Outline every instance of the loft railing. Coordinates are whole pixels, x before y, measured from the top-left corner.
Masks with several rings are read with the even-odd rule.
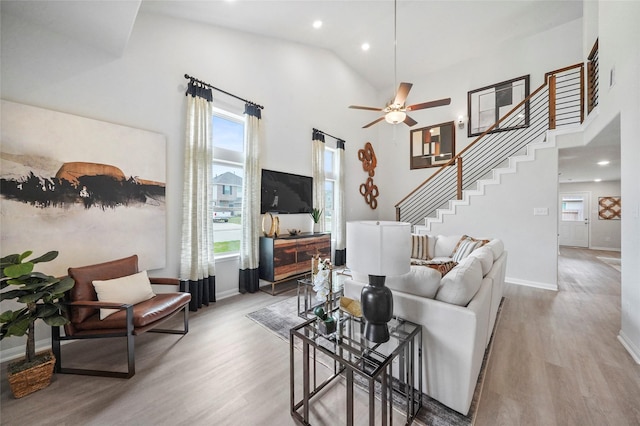
[[[543,84],[483,133],[404,198],[396,204],[396,220],[410,223],[414,225],[424,224],[427,217],[434,216],[437,209],[447,206],[450,200],[462,199],[463,190],[473,187],[477,181],[485,176],[512,156],[526,152],[526,148],[530,143],[544,140],[545,131],[572,124],[580,124],[583,120],[583,63],[547,73]],[[529,111],[528,124],[523,116],[523,111]],[[519,127],[515,130],[503,131],[498,129]]]
[[[589,114],[598,104],[599,71],[598,48],[598,41],[597,39],[588,57],[587,68],[587,113]]]

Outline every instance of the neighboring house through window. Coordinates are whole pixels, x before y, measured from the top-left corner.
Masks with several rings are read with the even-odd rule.
[[[324,160],[325,176],[325,232],[332,232],[333,221],[335,184],[337,179],[335,163],[335,149],[327,147],[325,143],[325,156]]]
[[[214,107],[214,114],[212,118],[212,129],[214,152],[213,177],[214,193],[214,248],[215,254],[227,254],[239,252],[241,235],[241,221],[244,145],[244,133],[245,121],[244,116],[231,113]]]

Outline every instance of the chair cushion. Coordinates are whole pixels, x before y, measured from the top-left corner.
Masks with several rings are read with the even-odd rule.
[[[437,292],[435,298],[441,301],[461,306],[466,306],[475,295],[480,288],[483,280],[482,271],[480,260],[474,257],[467,257],[445,276],[441,279],[440,287]]]
[[[102,302],[108,302],[130,304],[136,304],[149,299],[155,296],[146,271],[143,271],[132,275],[108,280],[94,280],[93,285],[97,294],[98,300]],[[110,315],[118,311],[114,309],[100,309],[100,319],[103,320]]]
[[[92,282],[95,280],[105,280],[123,277],[134,274],[138,272],[138,255],[133,255],[128,257],[103,263],[79,267],[72,267],[68,269],[68,275],[75,280],[75,286],[69,291],[69,301],[98,301],[97,296]],[[73,324],[78,324],[96,313],[98,309],[92,308],[79,308],[73,307],[71,311],[70,319]]]
[[[148,326],[172,314],[191,301],[191,295],[188,293],[160,293],[149,299],[133,306],[133,324],[136,329]],[[80,331],[103,330],[121,331],[126,329],[126,310],[120,310],[101,321],[97,313],[76,326],[76,329]]]

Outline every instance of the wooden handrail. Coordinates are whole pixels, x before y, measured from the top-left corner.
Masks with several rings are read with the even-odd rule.
[[[550,77],[563,72],[576,68],[583,68],[583,63],[579,63],[571,65],[549,72],[545,73],[544,83],[531,93],[528,97],[524,99],[476,138],[457,154],[416,187],[398,202],[395,204],[396,212],[396,220],[400,220],[400,205],[422,188],[426,184],[437,176],[449,166],[458,163],[457,195],[458,199],[461,199],[462,193],[462,156],[488,134],[492,132],[497,126],[508,118],[531,100],[549,84]],[[555,76],[554,79],[554,101],[553,103],[555,108]],[[581,80],[581,96],[583,96],[582,91],[582,77]],[[583,120],[583,115],[581,114],[581,123]]]

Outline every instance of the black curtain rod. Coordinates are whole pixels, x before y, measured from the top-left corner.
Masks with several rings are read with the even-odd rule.
[[[313,127],[313,131],[316,132],[323,134],[323,135],[331,137],[339,141],[345,142],[344,139],[339,138],[322,131],[318,129],[314,128]]]
[[[196,82],[200,84],[215,90],[230,96],[249,104],[253,105],[261,109],[264,109],[264,107],[258,104],[240,97],[223,90],[216,87],[205,82],[188,75],[188,74],[183,75],[186,79],[190,79],[191,81]]]

